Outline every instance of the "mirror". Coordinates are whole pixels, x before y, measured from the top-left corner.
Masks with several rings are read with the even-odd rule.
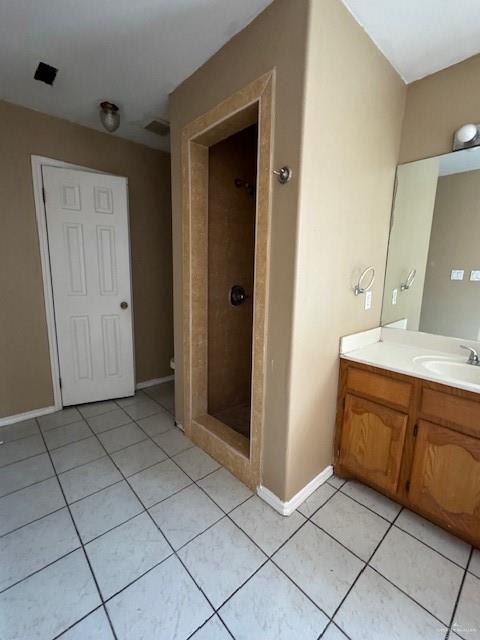
[[[398,166],[395,197],[392,215],[382,312],[382,325],[472,340],[480,340],[480,148],[472,148]]]

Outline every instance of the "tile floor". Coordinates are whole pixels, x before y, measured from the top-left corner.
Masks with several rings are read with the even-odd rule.
[[[139,392],[135,397],[74,408],[0,429],[0,639],[5,640],[185,640],[319,640],[397,640],[480,640],[480,552],[362,485],[333,478],[322,486],[289,518],[281,517],[190,441],[174,426],[172,384],[166,384]]]

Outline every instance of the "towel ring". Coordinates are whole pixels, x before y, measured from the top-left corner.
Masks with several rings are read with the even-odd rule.
[[[373,266],[370,266],[363,271],[360,276],[357,283],[353,289],[355,296],[365,293],[371,289],[374,283],[375,279],[375,270]],[[369,282],[365,285],[363,284],[366,277],[369,272],[371,272],[371,277]]]
[[[401,283],[400,289],[402,292],[408,290],[412,286],[416,276],[416,269],[411,269],[404,283]]]

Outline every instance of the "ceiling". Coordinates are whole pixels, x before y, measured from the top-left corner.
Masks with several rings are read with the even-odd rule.
[[[156,148],[169,149],[169,140],[144,130],[143,126],[156,117],[168,119],[168,94],[266,7],[272,0],[0,0],[0,98],[103,131],[98,116],[98,103],[103,100],[114,102],[120,107],[122,117],[120,127],[115,134]],[[39,60],[59,69],[53,87],[32,79]]]
[[[480,52],[480,0],[342,0],[356,19],[364,28],[379,48],[407,83],[417,80],[474,55]]]

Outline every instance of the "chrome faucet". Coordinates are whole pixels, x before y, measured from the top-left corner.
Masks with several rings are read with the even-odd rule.
[[[480,366],[480,359],[477,351],[474,349],[470,347],[462,345],[460,345],[460,347],[470,352],[469,357],[467,363],[476,366]]]

